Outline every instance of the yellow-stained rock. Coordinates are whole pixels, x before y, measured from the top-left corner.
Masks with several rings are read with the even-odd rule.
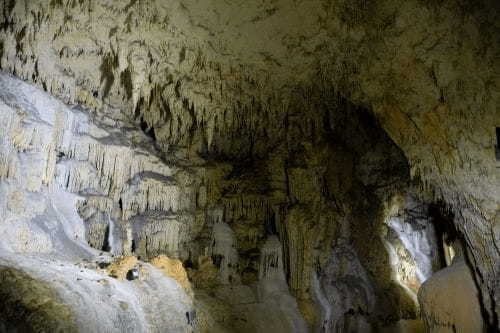
[[[151,264],[156,267],[162,270],[164,274],[176,280],[183,288],[190,297],[193,294],[186,270],[185,270],[181,261],[177,259],[170,259],[165,255],[161,255],[151,260]]]
[[[125,279],[128,271],[132,269],[137,263],[137,257],[133,256],[123,256],[125,257],[121,257],[117,258],[115,262],[108,266],[107,271],[110,276],[115,277],[121,280]]]

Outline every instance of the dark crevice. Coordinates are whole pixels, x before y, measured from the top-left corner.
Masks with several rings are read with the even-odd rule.
[[[189,258],[183,262],[183,267],[187,269],[189,268],[193,269],[194,267],[193,260],[192,262],[191,258]]]
[[[268,235],[276,235],[278,234],[276,226],[276,218],[275,214],[269,214],[269,218],[265,221],[265,227],[267,236]]]
[[[102,98],[106,98],[109,94],[112,86],[115,80],[115,77],[113,73],[114,68],[117,66],[117,58],[110,55],[104,57],[103,61],[100,66],[101,78],[101,84],[104,83],[103,94]],[[93,96],[96,97],[98,96]]]
[[[222,255],[217,255],[218,254],[210,256],[212,257],[213,264],[218,268],[220,268],[222,261],[222,259],[225,257]]]
[[[61,151],[62,152],[58,152],[57,155],[57,160],[58,162],[66,157],[66,154],[65,153]]]
[[[104,251],[108,252],[112,249],[111,248],[109,241],[110,233],[110,228],[109,223],[106,227],[105,232],[103,244],[103,246],[101,250]]]
[[[445,246],[450,246],[459,236],[459,234],[455,227],[453,222],[454,218],[454,214],[449,210],[448,210],[443,202],[437,202],[430,205],[429,206],[428,214],[432,221],[434,225],[436,232],[437,239],[439,243],[438,245],[440,265],[442,267],[447,267],[445,251]]]
[[[123,87],[124,87],[126,94],[127,99],[129,99],[129,101],[132,97],[132,92],[133,88],[132,83],[132,78],[131,73],[129,69],[127,69],[121,73],[120,78],[120,82]]]
[[[153,126],[149,127],[147,123],[142,116],[140,122],[140,127],[144,134],[156,142],[156,136],[155,131]]]

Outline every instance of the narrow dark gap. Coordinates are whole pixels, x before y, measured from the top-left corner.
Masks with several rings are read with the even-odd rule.
[[[155,132],[154,127],[152,127],[146,132],[146,136],[147,135],[155,141],[157,140]]]
[[[156,136],[155,131],[153,126],[149,127],[147,123],[144,119],[145,118],[141,117],[140,122],[140,127],[144,134],[149,137],[154,141],[156,142]]]
[[[459,235],[453,223],[454,216],[453,213],[446,210],[444,203],[440,202],[429,205],[429,217],[431,218],[435,228],[437,237],[439,253],[440,263],[440,267],[445,267],[448,265],[446,259],[445,247],[450,245],[457,239]]]
[[[275,214],[269,214],[270,218],[265,221],[265,226],[267,236],[268,235],[277,235],[276,220]]]
[[[191,258],[190,256],[188,259],[183,262],[183,267],[187,269],[188,268],[194,269],[193,268],[195,267]]]
[[[105,232],[103,244],[102,251],[104,251],[109,252],[111,249],[109,241],[110,233],[110,228],[109,223],[106,227]]]
[[[141,117],[140,123],[140,127],[143,132],[146,132],[148,128],[148,125],[146,121],[145,121],[143,117]]]
[[[224,257],[223,255],[219,255],[218,254],[210,256],[212,257],[213,264],[218,268],[220,268],[222,261],[222,260]]]
[[[134,253],[135,253],[136,249],[136,243],[135,239],[132,239],[131,246],[131,252]]]

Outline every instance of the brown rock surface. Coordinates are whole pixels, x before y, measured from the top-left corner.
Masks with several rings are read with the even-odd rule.
[[[187,294],[192,296],[193,291],[192,291],[190,282],[189,282],[187,273],[183,266],[182,262],[177,259],[171,259],[164,255],[160,255],[160,256],[153,258],[150,262],[152,265],[162,270],[164,274],[172,278],[178,282],[180,286],[182,286]]]
[[[138,261],[136,256],[124,256],[115,259],[106,269],[109,275],[118,279],[122,280],[126,279],[128,272],[135,267]]]

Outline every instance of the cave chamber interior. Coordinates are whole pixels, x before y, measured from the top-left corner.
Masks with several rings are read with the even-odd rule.
[[[171,1],[4,0],[0,4],[0,314],[0,332],[467,332],[495,331],[499,326],[500,191],[498,169],[500,139],[497,11],[489,1],[442,1],[442,6],[418,0],[402,5],[396,1],[248,1],[238,5],[227,2]]]

